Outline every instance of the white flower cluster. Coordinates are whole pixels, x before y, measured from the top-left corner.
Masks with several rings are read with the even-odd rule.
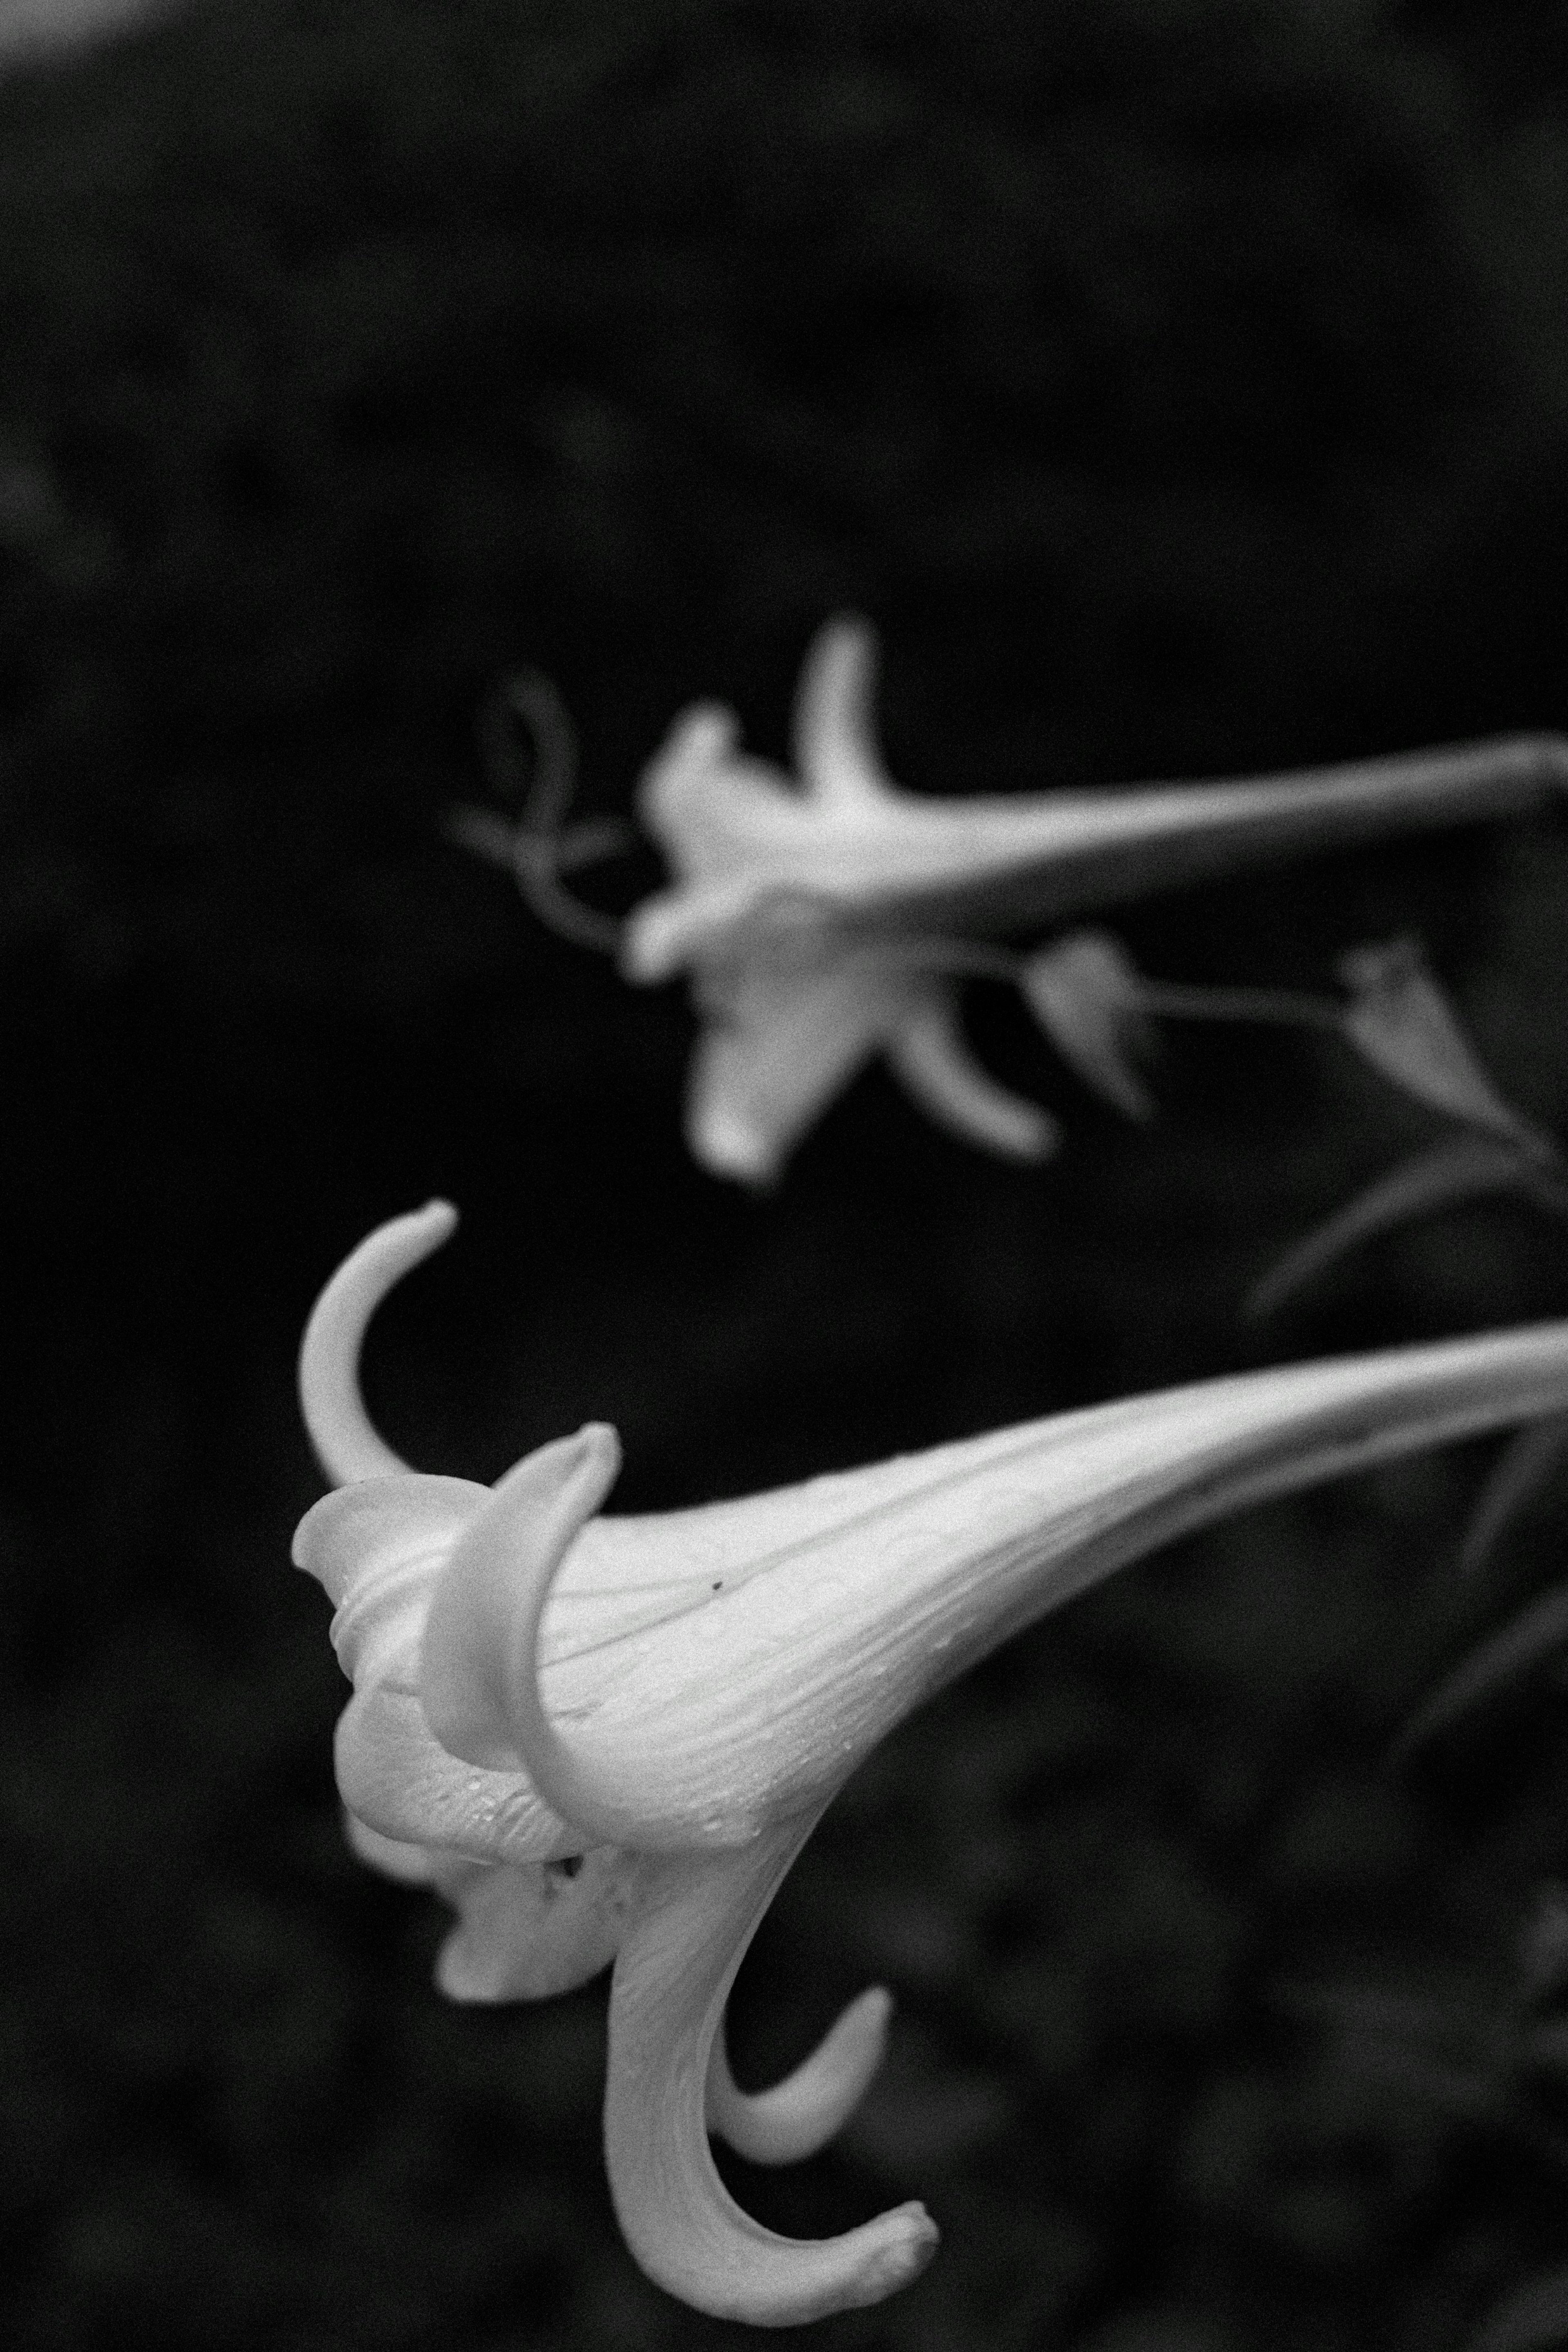
[[[880,2063],[891,2003],[880,1987],[862,1994],[795,2074],[762,2095],[739,2092],[725,2058],[724,2006],[744,1951],[784,1874],[845,1778],[905,1714],[1015,1632],[1173,1537],[1257,1501],[1455,1438],[1568,1412],[1568,1322],[1242,1374],[1040,1420],[776,1491],[651,1517],[604,1516],[620,1458],[614,1432],[597,1423],[530,1454],[492,1487],[408,1468],[376,1434],[361,1402],[357,1363],[370,1317],[391,1287],[451,1234],[455,1213],[438,1202],[372,1233],[330,1280],[310,1319],[300,1359],[304,1418],[333,1489],[303,1520],[294,1554],[333,1600],[332,1640],[354,1692],[338,1727],[337,1776],[357,1852],[396,1877],[434,1886],[457,1913],[437,1965],[440,1988],[458,2000],[539,1999],[612,1967],[604,2145],[625,2239],[652,2278],[701,2311],[768,2326],[800,2322],[881,2299],[915,2276],[936,2250],[936,2226],[913,2201],[825,2242],[793,2242],[758,2225],[728,2195],[709,2152],[716,2133],[757,2162],[789,2162],[821,2146],[849,2116]],[[617,944],[632,982],[689,976],[703,1019],[687,1111],[693,1150],[716,1173],[767,1181],[834,1094],[880,1052],[925,1106],[976,1142],[1026,1159],[1051,1149],[1054,1122],[998,1087],[962,1042],[956,992],[974,971],[1010,979],[1068,1060],[1131,1115],[1150,1108],[1135,1060],[1141,1025],[1155,1015],[1324,1019],[1395,1081],[1537,1172],[1552,1150],[1491,1089],[1421,966],[1406,950],[1368,951],[1345,970],[1348,1005],[1160,988],[1101,932],[1079,932],[1024,953],[992,942],[1172,882],[1324,844],[1525,806],[1561,775],[1561,746],[1531,739],[1268,779],[941,802],[901,793],[883,775],[872,731],[873,638],[863,623],[838,621],[811,647],[796,707],[798,782],[742,751],[732,715],[706,706],[682,716],[644,779],[639,811],[674,878],[631,914]],[[464,837],[505,857],[546,911],[561,898],[559,839],[527,824],[511,845],[470,817]]]

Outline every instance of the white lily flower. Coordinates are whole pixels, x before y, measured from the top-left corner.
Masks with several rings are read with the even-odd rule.
[[[1555,737],[1521,737],[1263,777],[1011,797],[929,798],[900,790],[887,777],[877,749],[873,711],[876,640],[865,621],[841,616],[821,628],[806,655],[793,715],[799,780],[740,750],[737,719],[721,705],[698,705],[681,716],[642,780],[638,814],[672,866],[674,882],[632,910],[621,948],[623,971],[641,984],[690,973],[706,1026],[690,1082],[686,1130],[695,1157],[714,1171],[758,1182],[776,1174],[800,1132],[879,1051],[931,1113],[984,1146],[1024,1160],[1051,1150],[1055,1126],[1040,1108],[1005,1092],[974,1060],[957,1026],[956,972],[990,967],[958,951],[962,941],[1061,920],[1219,873],[1406,829],[1511,813],[1538,803],[1568,776],[1568,746]]]
[[[408,1470],[374,1433],[360,1402],[356,1363],[369,1316],[393,1283],[449,1235],[455,1213],[437,1202],[381,1228],[340,1268],[312,1316],[300,1358],[304,1417],[329,1475],[341,1484],[303,1519],[294,1554],[334,1599],[333,1641],[356,1688],[337,1735],[339,1789],[355,1816],[398,1851],[371,1855],[444,1887],[462,1913],[441,1979],[459,1998],[521,1998],[581,1981],[614,1956],[604,2135],[612,2189],[629,2246],[652,2278],[701,2310],[765,2325],[790,2324],[878,2299],[915,2276],[935,2249],[935,2226],[913,2202],[820,2244],[787,2240],[752,2222],[723,2188],[708,2149],[713,2129],[760,2161],[783,2161],[821,2145],[850,2111],[876,2066],[886,2025],[886,1995],[864,1995],[789,2082],[756,2097],[737,2090],[722,2053],[724,2003],[758,1921],[821,1812],[865,1754],[913,1707],[1021,1627],[1170,1538],[1256,1501],[1428,1445],[1563,1411],[1568,1403],[1568,1322],[1231,1377],[1049,1418],[762,1495],[650,1517],[601,1517],[620,1459],[613,1432],[598,1423],[529,1454],[494,1487]]]

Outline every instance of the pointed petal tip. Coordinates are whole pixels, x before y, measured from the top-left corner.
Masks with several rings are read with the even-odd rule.
[[[564,1512],[575,1509],[581,1498],[577,1492],[580,1482],[585,1486],[603,1485],[590,1510],[595,1509],[622,1465],[622,1450],[617,1429],[609,1423],[590,1421],[567,1436],[549,1442],[526,1455],[498,1480],[493,1492],[497,1497],[510,1494],[515,1484],[523,1483],[526,1473],[528,1490],[533,1496],[549,1485],[562,1491]]]

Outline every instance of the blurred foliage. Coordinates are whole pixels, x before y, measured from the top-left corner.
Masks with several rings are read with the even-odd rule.
[[[643,2285],[617,2241],[599,2168],[600,1994],[494,2017],[448,2010],[429,1990],[433,1908],[367,1878],[340,1847],[329,1752],[338,1688],[318,1598],[284,1567],[292,1518],[317,1490],[288,1397],[292,1344],[318,1282],[371,1221],[443,1189],[468,1215],[460,1244],[387,1309],[369,1370],[377,1411],[417,1463],[480,1476],[591,1412],[624,1428],[626,1508],[741,1488],[1266,1355],[1388,1340],[1564,1307],[1561,1249],[1490,1203],[1385,1238],[1267,1332],[1241,1332],[1236,1307],[1280,1245],[1430,1129],[1304,1041],[1173,1038],[1155,1080],[1163,1122],[1133,1136],[1053,1069],[1021,1014],[977,988],[972,1015],[993,1066],[1061,1101],[1070,1150],[1043,1177],[988,1166],[926,1131],[878,1077],[856,1090],[761,1206],[700,1179],[677,1142],[685,1013],[527,926],[505,882],[441,841],[442,814],[482,791],[473,719],[498,671],[530,663],[554,678],[583,736],[585,813],[613,813],[680,702],[718,693],[778,751],[802,645],[828,610],[855,604],[884,631],[889,763],[915,789],[998,789],[1270,767],[1568,718],[1568,8],[1333,0],[216,0],[69,71],[0,82],[0,1054],[6,1079],[7,1382],[0,2154],[15,2344],[466,2352],[732,2341]],[[1482,1465],[1453,1456],[1269,1511],[1134,1573],[1014,1647],[901,1734],[828,1818],[741,1979],[735,2043],[744,2080],[786,2065],[871,1971],[900,1993],[894,2063],[837,2151],[742,2191],[777,2226],[818,2231],[918,2192],[947,2234],[915,2291],[818,2332],[845,2347],[1071,2345],[1081,2352],[1440,2352],[1561,2253],[1561,2185],[1480,2120],[1432,2112],[1279,2009],[1281,1979],[1498,1969],[1562,1853],[1568,1748],[1549,1701],[1391,1776],[1386,1738],[1490,1603],[1449,1563]],[[1155,903],[1131,928],[1138,959],[1173,979],[1321,985],[1348,945],[1420,930],[1507,1099],[1568,1133],[1562,976],[1568,828],[1545,819]]]

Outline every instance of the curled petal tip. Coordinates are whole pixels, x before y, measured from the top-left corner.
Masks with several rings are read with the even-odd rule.
[[[850,2308],[875,2304],[912,2283],[928,2265],[940,2243],[940,2231],[920,2200],[912,2200],[887,2212],[867,2229],[877,2233],[878,2242],[868,2246],[860,2270],[854,2301],[838,2307]]]
[[[597,1511],[620,1468],[621,1450],[616,1432],[595,1422],[530,1454],[499,1482],[486,1507],[473,1519],[452,1551],[432,1599],[422,1646],[421,1693],[425,1717],[434,1736],[452,1755],[486,1769],[526,1768],[543,1795],[547,1777],[575,1791],[577,1775],[546,1716],[538,1688],[538,1631],[555,1571],[580,1528]],[[544,1759],[544,1779],[534,1766],[535,1750]]]
[[[738,2153],[754,2163],[768,2165],[796,2162],[814,2154],[838,2132],[862,2100],[884,2056],[894,2000],[884,1987],[867,1989],[845,2009],[819,2046],[795,2072],[769,2090],[757,2094],[741,2093],[730,2074],[722,2030],[714,2041],[708,2087],[708,2126]]]
[[[604,2142],[612,2196],[629,2248],[653,2281],[703,2312],[762,2326],[789,2326],[877,2302],[915,2278],[935,2252],[938,2234],[921,2204],[906,2203],[837,2237],[815,2242],[783,2237],[747,2215],[729,2194],[713,2162],[708,2132],[715,2040],[730,1985],[757,1923],[815,1821],[810,1814],[771,1825],[749,1846],[721,1854],[682,1853],[646,1863],[612,1978]],[[874,2021],[885,1996],[855,2006]]]
[[[459,1219],[454,1205],[437,1198],[375,1229],[342,1263],[319,1297],[306,1327],[298,1364],[298,1390],[303,1418],[313,1446],[329,1479],[337,1486],[406,1472],[408,1465],[382,1440],[367,1415],[359,1384],[359,1359],[371,1317],[396,1283],[450,1237]]]
[[[631,2249],[649,2275],[666,2291],[709,2315],[767,2328],[798,2326],[882,2302],[915,2281],[928,2265],[938,2247],[940,2232],[922,2203],[913,2200],[837,2238],[817,2242],[784,2239],[736,2214],[737,2225],[729,2244],[708,2243],[698,2252],[675,2241],[645,2239],[622,2203],[619,2213]]]

